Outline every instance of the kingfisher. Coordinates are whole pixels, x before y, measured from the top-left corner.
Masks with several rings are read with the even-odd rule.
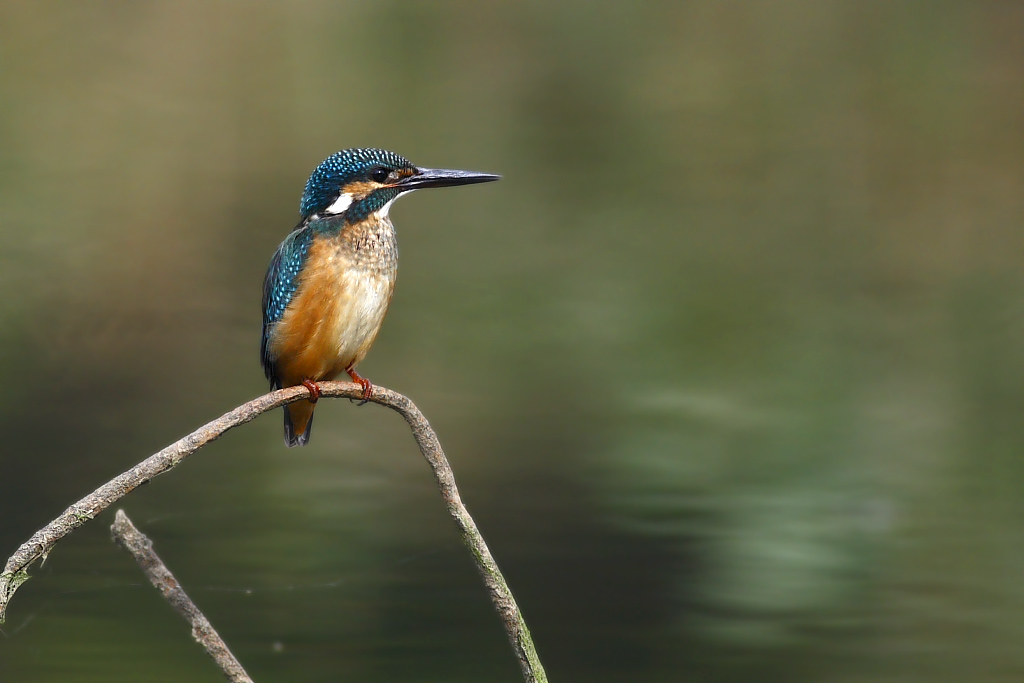
[[[378,334],[392,298],[397,275],[398,251],[395,229],[389,217],[389,209],[398,197],[417,189],[474,184],[498,180],[500,176],[487,173],[418,167],[396,153],[380,149],[361,148],[338,151],[322,162],[308,178],[300,203],[300,222],[277,248],[264,279],[261,362],[272,389],[303,385],[309,389],[309,399],[284,406],[284,442],[290,447],[306,445],[310,437],[314,406],[321,393],[317,382],[333,379],[345,371],[362,388],[363,400],[372,397],[373,384],[356,371]]]

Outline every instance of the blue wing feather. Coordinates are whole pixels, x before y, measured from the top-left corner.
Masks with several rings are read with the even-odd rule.
[[[301,223],[279,246],[270,263],[264,283],[262,308],[263,312],[263,326],[261,342],[261,361],[266,375],[271,384],[271,388],[280,388],[275,367],[275,360],[270,353],[269,344],[274,325],[281,319],[298,286],[300,274],[305,261],[312,238],[312,231]]]

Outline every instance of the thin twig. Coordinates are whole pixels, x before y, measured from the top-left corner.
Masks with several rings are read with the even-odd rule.
[[[191,625],[193,638],[203,647],[222,671],[227,679],[233,683],[254,683],[211,624],[189,597],[153,549],[152,541],[136,528],[123,510],[118,510],[111,531],[113,540],[131,553],[150,581],[171,605]]]
[[[37,532],[9,558],[0,577],[0,624],[4,619],[7,605],[17,588],[29,578],[27,571],[31,564],[47,555],[57,542],[142,484],[175,467],[183,460],[230,429],[250,421],[270,410],[309,397],[308,389],[302,385],[268,393],[236,408],[148,458],[105,484],[67,509],[64,513]],[[507,584],[458,492],[453,473],[435,433],[421,412],[408,397],[375,385],[371,401],[390,408],[401,414],[409,425],[422,453],[432,468],[439,488],[447,507],[472,555],[506,630],[525,680],[529,683],[546,683],[547,679],[522,615]],[[323,397],[344,398],[362,398],[362,388],[357,384],[346,382],[320,382],[319,386]]]

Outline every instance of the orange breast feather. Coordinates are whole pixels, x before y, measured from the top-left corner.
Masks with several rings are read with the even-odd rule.
[[[281,320],[276,325],[270,340],[271,350],[277,360],[278,375],[283,386],[298,385],[305,379],[316,381],[332,379],[364,358],[383,321],[393,291],[394,279],[380,273],[367,271],[353,264],[348,253],[334,238],[316,239],[311,246],[299,285]]]

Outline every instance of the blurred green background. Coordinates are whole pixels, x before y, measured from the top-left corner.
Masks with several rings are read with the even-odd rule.
[[[294,225],[303,182],[321,159],[346,146],[385,146],[425,165],[500,172],[500,184],[417,194],[394,207],[403,263],[391,314],[362,371],[377,383],[412,396],[440,432],[468,505],[518,596],[552,681],[1015,681],[1024,678],[1024,123],[1024,5],[1012,2],[788,2],[3,3],[0,23],[0,549],[4,557],[71,502],[154,451],[267,388],[258,361],[261,281],[272,250]],[[502,629],[404,423],[382,407],[323,402],[309,448],[285,450],[278,412],[236,430],[122,502],[257,681],[520,681]],[[62,542],[14,599],[0,637],[0,681],[221,681],[220,675],[126,554],[107,540],[111,511]]]

